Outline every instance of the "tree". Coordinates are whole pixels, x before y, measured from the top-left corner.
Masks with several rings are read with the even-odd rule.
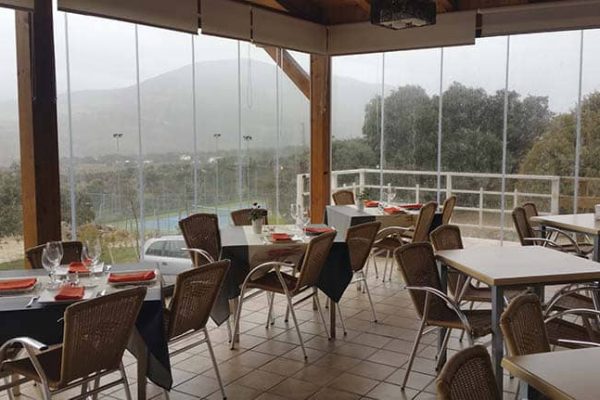
[[[341,140],[334,139],[332,143],[332,164],[334,170],[340,170],[358,168],[375,168],[379,163],[379,156],[364,138],[353,138]]]
[[[504,118],[504,90],[489,94],[483,88],[471,88],[455,82],[443,93],[442,126],[442,168],[447,171],[472,172],[499,172],[501,168],[502,141]],[[437,163],[438,106],[439,96],[430,96],[420,86],[408,85],[396,88],[385,99],[385,116],[384,148],[386,166],[411,170],[435,170]],[[548,108],[547,97],[528,96],[522,99],[518,93],[511,90],[508,94],[507,159],[507,171],[513,172],[517,171],[521,158],[546,128],[552,115]],[[372,150],[379,154],[381,97],[375,97],[367,104],[363,133]]]
[[[0,237],[7,236],[20,235],[22,231],[22,217],[23,219],[21,201],[20,168],[18,164],[14,164],[6,169],[0,170]]]

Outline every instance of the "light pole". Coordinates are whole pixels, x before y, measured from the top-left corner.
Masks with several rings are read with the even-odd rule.
[[[216,155],[214,159],[216,164],[215,165],[216,186],[215,207],[218,207],[219,199],[219,145],[219,139],[222,135],[220,133],[216,133],[212,135],[215,139],[215,151]]]
[[[120,173],[119,169],[118,160],[120,153],[120,139],[125,135],[122,133],[113,133],[112,137],[116,140],[116,154],[117,156],[115,161],[116,169],[116,179],[117,181],[115,190],[116,192],[116,208],[120,211],[121,206],[120,197]]]
[[[250,187],[250,163],[249,146],[250,142],[254,138],[250,135],[245,135],[242,137],[245,143],[246,157],[246,181],[248,197],[251,197],[250,196],[251,192]],[[250,200],[249,198],[247,199]]]

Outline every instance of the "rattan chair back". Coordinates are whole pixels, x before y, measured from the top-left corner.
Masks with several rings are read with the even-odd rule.
[[[456,204],[457,199],[456,196],[452,195],[452,196],[447,197],[444,202],[442,207],[442,224],[447,225],[445,224],[449,224],[452,217],[454,208]]]
[[[251,212],[254,210],[251,208],[242,209],[236,210],[231,212],[231,218],[235,226],[245,226],[252,225]],[[268,211],[265,209],[259,209],[255,210],[263,216],[265,225],[268,225]]]
[[[82,242],[78,241],[62,241],[63,253],[63,257],[61,263],[64,264],[68,264],[72,262],[77,262],[81,261],[82,247]],[[42,254],[46,244],[42,244],[28,249],[25,252],[27,259],[33,269],[43,269],[42,260]]]
[[[216,260],[220,259],[221,243],[218,219],[217,214],[199,213],[189,216],[179,221],[179,226],[188,248],[193,248],[205,250]],[[210,262],[203,257],[199,257],[194,253],[189,253],[196,267]]]
[[[340,190],[333,193],[332,197],[335,205],[351,205],[355,204],[355,200],[353,191],[349,190]]]
[[[435,251],[448,250],[462,249],[464,248],[461,235],[460,228],[455,225],[442,225],[431,232],[430,236],[431,242]],[[448,286],[451,293],[456,296],[457,294],[458,279],[460,275],[455,271],[449,271],[448,276]]]
[[[501,400],[502,396],[498,391],[489,354],[484,346],[477,345],[461,351],[452,357],[445,365],[436,381],[438,395],[438,399],[443,400]]]
[[[512,216],[514,225],[522,246],[529,246],[534,244],[533,242],[524,240],[526,238],[532,238],[536,236],[530,224],[524,208],[522,207],[516,207],[512,212]]]
[[[531,217],[535,217],[539,215],[536,204],[532,202],[527,202],[522,205],[522,207],[525,211],[528,221]]]
[[[230,265],[230,260],[223,260],[184,272],[177,276],[173,298],[168,311],[169,318],[167,330],[169,339],[173,338],[188,332],[198,330],[204,328],[208,320],[210,313],[220,291],[224,280]]]
[[[511,356],[518,356],[551,351],[548,337],[544,321],[543,312],[539,298],[534,294],[524,294],[513,299],[503,313],[500,320],[500,326],[507,345],[508,351]]]
[[[326,232],[314,238],[309,242],[300,270],[295,290],[297,292],[307,287],[317,286],[316,285],[323,267],[324,267],[334,241],[337,232]]]
[[[425,204],[421,209],[418,216],[415,226],[412,242],[425,242],[429,240],[429,235],[437,207],[437,203],[432,201]]]
[[[376,221],[357,225],[348,228],[346,235],[346,242],[349,250],[350,264],[354,272],[359,271],[363,269],[369,257],[373,243],[382,223]]]
[[[434,254],[431,244],[427,242],[418,242],[405,245],[398,248],[394,251],[395,258],[400,268],[400,271],[407,286],[422,287],[427,287],[442,290]],[[430,300],[428,314],[428,319],[439,320],[445,320],[452,316],[452,312],[447,307],[442,299],[436,296],[430,296]],[[426,293],[419,290],[408,290],[419,317],[423,317],[425,310]]]
[[[146,287],[138,287],[131,289],[120,291],[90,300],[76,303],[66,308],[64,315],[64,334],[59,387],[75,380],[102,370],[113,370],[118,368],[130,336],[132,332],[146,293]]]

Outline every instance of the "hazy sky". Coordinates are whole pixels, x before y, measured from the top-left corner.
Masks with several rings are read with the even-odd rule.
[[[580,44],[580,31],[511,36],[510,41],[509,88],[522,94],[549,96],[551,110],[566,111],[575,105],[578,91]],[[133,24],[70,14],[69,19],[70,60],[73,90],[106,89],[130,85],[135,82],[135,40]],[[490,92],[504,88],[507,47],[507,37],[477,39],[477,45],[446,48],[444,52],[444,72],[442,77],[444,88],[455,81],[471,86],[482,87]],[[148,27],[139,27],[140,75],[145,79],[191,63],[191,35]],[[423,86],[430,94],[439,92],[440,76],[440,49],[421,50],[387,53],[385,57],[385,82],[388,87],[411,83]],[[14,17],[12,11],[0,9],[0,101],[16,98],[16,71],[14,49]],[[382,54],[336,57],[333,62],[333,75],[341,75],[368,82],[382,83]],[[600,89],[600,30],[584,31],[583,66],[583,94]],[[195,38],[196,62],[236,58],[238,50],[236,41],[201,35]],[[55,24],[55,41],[57,56],[57,75],[59,92],[64,91],[66,75],[64,13],[57,13]],[[242,57],[265,61],[270,60],[264,51],[242,42],[240,49]],[[297,54],[301,64],[308,68],[308,55]],[[245,60],[243,68],[252,68]]]

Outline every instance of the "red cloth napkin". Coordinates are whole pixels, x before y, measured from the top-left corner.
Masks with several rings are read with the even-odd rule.
[[[84,294],[84,287],[74,286],[63,286],[55,296],[55,300],[59,301],[64,300],[79,300],[83,298]]]
[[[380,206],[379,205],[379,201],[368,200],[364,201],[365,208],[366,207],[371,208]]]
[[[403,211],[402,209],[394,206],[389,206],[391,207],[386,207],[384,208],[384,212],[388,214],[393,214],[402,213]]]
[[[89,264],[82,262],[72,262],[69,264],[69,268],[68,272],[71,273],[88,273],[90,272],[88,268],[87,267]]]
[[[276,242],[277,241],[289,241],[291,240],[291,236],[287,233],[272,233],[271,236],[272,241]]]
[[[330,232],[334,231],[334,229],[327,227],[306,227],[305,230],[306,233],[319,234]]]
[[[37,282],[37,278],[30,278],[26,279],[15,279],[0,281],[0,291],[8,291],[24,289],[30,288],[34,286]]]
[[[124,273],[111,273],[109,276],[108,281],[114,283],[120,283],[142,281],[148,281],[153,279],[157,276],[154,271],[140,271],[142,272]]]
[[[398,206],[405,209],[413,210],[417,210],[421,209],[423,205],[420,203],[415,203],[411,204],[402,204]]]

